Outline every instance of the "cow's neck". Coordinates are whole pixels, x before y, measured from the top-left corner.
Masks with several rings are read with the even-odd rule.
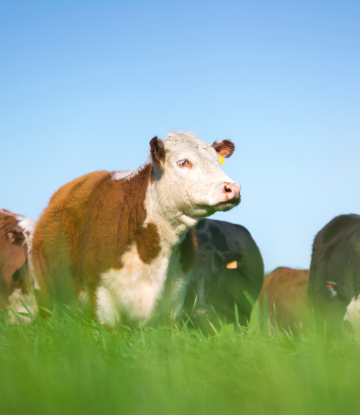
[[[185,239],[186,234],[189,229],[196,225],[198,220],[188,216],[179,211],[168,195],[163,195],[154,182],[150,184],[146,194],[145,205],[147,213],[146,222],[154,222],[158,228],[158,232],[162,241],[168,245],[171,250]]]

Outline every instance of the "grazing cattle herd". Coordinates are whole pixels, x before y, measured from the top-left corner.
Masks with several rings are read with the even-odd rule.
[[[325,226],[315,237],[310,268],[308,294],[309,302],[314,311],[317,321],[321,323],[325,322],[331,331],[338,331],[345,319],[355,325],[359,325],[360,308],[360,215],[350,214],[336,217]]]
[[[46,309],[74,304],[109,328],[121,328],[121,324],[165,324],[173,318],[181,318],[190,327],[198,328],[205,333],[215,333],[224,324],[247,325],[255,302],[259,300],[261,325],[275,335],[277,329],[288,330],[297,335],[311,323],[335,333],[341,332],[342,327],[360,328],[360,216],[355,214],[337,216],[315,236],[310,270],[298,270],[281,267],[264,277],[264,266],[260,251],[247,229],[239,225],[204,218],[218,211],[227,211],[241,203],[240,186],[226,175],[219,165],[235,151],[234,145],[229,139],[208,145],[194,134],[181,131],[169,133],[163,141],[155,137],[150,141],[149,160],[143,167],[132,171],[99,171],[85,175],[61,187],[53,196],[37,223],[25,217],[0,208],[0,307],[12,323],[31,320],[21,314],[30,311],[34,316]]]

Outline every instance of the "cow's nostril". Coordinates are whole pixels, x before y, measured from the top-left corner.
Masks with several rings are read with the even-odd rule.
[[[224,197],[228,200],[236,200],[240,198],[240,187],[238,184],[234,183],[224,183],[223,186],[223,193],[224,193],[228,194]]]

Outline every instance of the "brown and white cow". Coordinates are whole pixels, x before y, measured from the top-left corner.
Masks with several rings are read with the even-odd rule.
[[[265,277],[262,289],[259,298],[259,305],[261,313],[266,310],[268,318],[269,330],[271,333],[275,333],[275,320],[280,328],[287,330],[291,330],[294,334],[298,333],[303,326],[308,322],[309,312],[307,301],[307,289],[309,277],[309,271],[293,269],[285,267],[279,267]]]
[[[14,214],[8,210],[0,209],[0,308],[6,309],[10,306],[15,312],[27,312],[21,303],[19,297],[25,303],[33,314],[37,314],[37,308],[32,288],[32,284],[28,269],[27,252],[27,243],[31,237],[31,233],[34,227],[34,221],[24,216]],[[15,323],[19,321],[9,310],[8,315],[11,321]],[[29,318],[19,316],[20,319],[29,322]]]
[[[240,203],[240,186],[228,177],[220,167],[219,157],[230,157],[234,150],[233,142],[226,140],[208,145],[191,132],[170,132],[163,141],[155,137],[150,142],[149,163],[135,171],[119,172],[98,171],[83,176],[61,187],[52,197],[36,227],[33,238],[31,260],[34,279],[39,287],[39,301],[48,308],[54,299],[63,304],[73,294],[85,305],[89,305],[101,323],[113,328],[117,322],[147,323],[153,316],[159,319],[171,315],[176,316],[182,308],[186,288],[196,252],[196,238],[193,228],[200,219],[219,211],[227,211]]]

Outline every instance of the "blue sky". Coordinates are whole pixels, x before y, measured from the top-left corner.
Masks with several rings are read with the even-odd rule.
[[[242,224],[247,227],[260,247],[268,272],[278,266],[309,267],[312,241],[315,235],[334,215],[360,212],[360,1],[302,1],[161,1],[0,1],[0,206],[37,219],[53,194],[60,186],[76,177],[94,170],[117,170],[137,167],[147,159],[149,141],[155,134],[162,138],[173,128],[194,131],[206,142],[231,138],[236,144],[236,151],[223,167],[229,176],[241,184],[243,200],[240,206],[229,212],[215,214],[213,218]]]

